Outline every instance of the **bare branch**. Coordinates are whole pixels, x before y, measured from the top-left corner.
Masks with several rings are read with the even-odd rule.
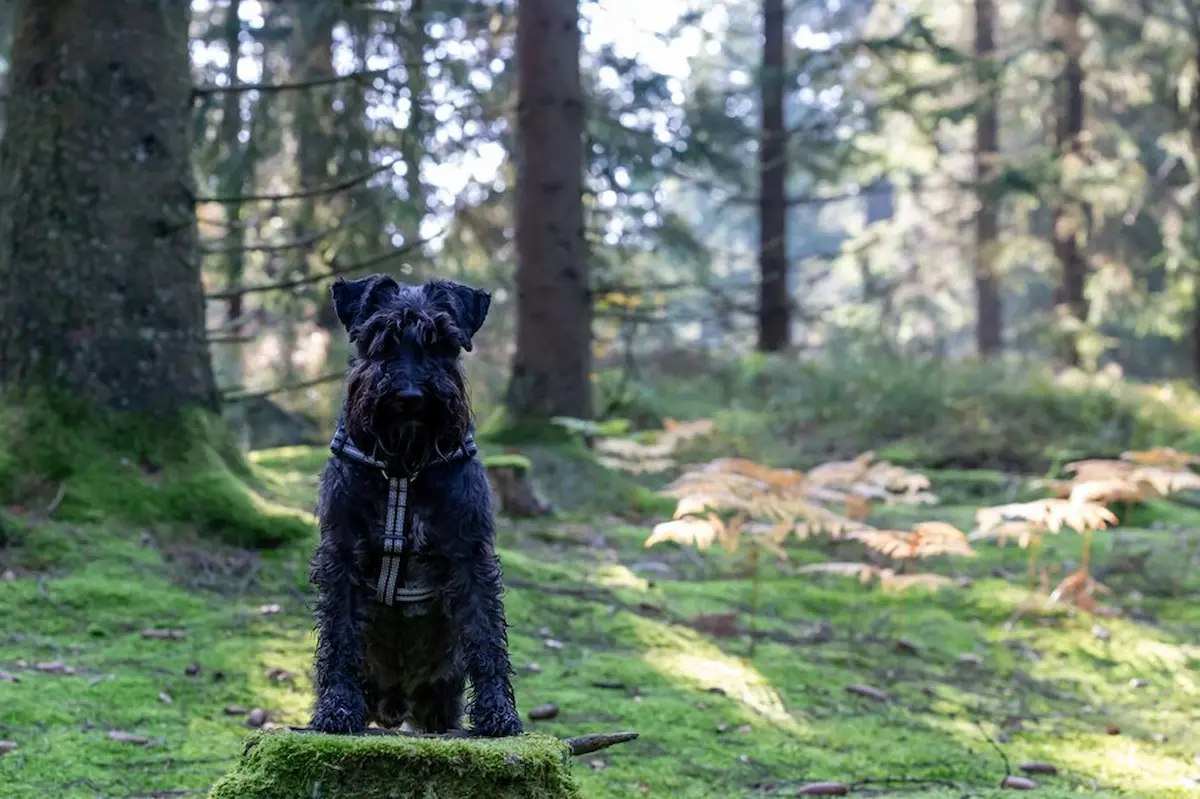
[[[327,76],[308,80],[278,83],[242,83],[226,86],[210,85],[194,87],[192,93],[193,100],[210,95],[234,92],[246,92],[250,91],[269,92],[307,89],[344,82],[357,82],[387,75],[391,71],[401,67],[408,68],[417,68],[425,65],[402,62],[380,69],[354,72],[343,75]]]
[[[351,176],[331,185],[284,194],[268,194],[225,197],[196,197],[195,204],[207,203],[234,204],[253,202],[276,202],[311,198],[343,191],[364,183],[373,177],[390,169],[402,160],[396,157],[363,173]]]
[[[254,392],[230,392],[222,396],[222,401],[227,403],[240,402],[257,399],[261,399],[278,394],[291,392],[326,384],[340,380],[345,377],[345,372],[338,372],[323,375],[309,380],[277,386],[266,390]]]
[[[301,249],[306,248],[331,235],[347,228],[367,215],[369,209],[341,221],[335,226],[318,231],[302,237],[278,243],[270,244],[227,246],[214,247],[206,246],[200,248],[202,253],[206,255],[223,254],[240,251],[279,252],[294,249]]]
[[[422,246],[437,237],[440,232],[431,238],[421,239],[366,260],[347,264],[338,264],[335,258],[328,270],[322,273],[273,283],[247,286],[206,294],[206,300],[228,300],[249,294],[288,290],[317,283],[327,278],[370,268],[402,256]]]
[[[638,732],[618,732],[616,733],[601,733],[591,734],[565,739],[566,743],[570,746],[571,754],[577,756],[594,752],[622,743],[630,741],[639,737]]]

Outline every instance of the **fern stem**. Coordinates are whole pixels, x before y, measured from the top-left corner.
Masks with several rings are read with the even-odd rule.
[[[1084,542],[1081,558],[1081,571],[1087,574],[1090,561],[1090,552],[1092,540],[1092,531],[1088,529],[1083,532]]]
[[[1027,577],[1027,586],[1031,594],[1035,592],[1036,580],[1036,568],[1042,542],[1041,537],[1034,537],[1029,546],[1029,555]]]
[[[759,574],[760,570],[759,545],[755,542],[751,544],[749,555],[751,564],[750,632],[749,657],[754,658],[756,650],[757,630],[756,624],[759,592]]]

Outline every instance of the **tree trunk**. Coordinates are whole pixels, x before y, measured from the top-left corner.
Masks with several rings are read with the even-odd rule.
[[[239,137],[242,130],[241,107],[243,92],[229,91],[222,96],[220,137],[225,149],[225,160],[219,180],[220,196],[235,197],[245,194],[249,171],[248,144],[243,145]],[[246,231],[241,215],[242,203],[232,202],[225,205],[225,217],[229,226],[222,246],[229,250],[225,255],[225,284],[228,289],[236,289],[242,286],[245,268],[245,250]],[[244,382],[242,334],[243,330],[244,298],[240,293],[230,298],[226,318],[226,332],[232,341],[227,350],[228,358],[218,359],[218,364],[223,366],[221,377],[229,385],[241,388]],[[239,16],[240,0],[231,0],[224,19],[225,44],[229,58],[226,74],[230,88],[240,83],[237,70],[240,62],[240,35],[242,26]]]
[[[1200,384],[1200,262],[1200,222],[1200,196],[1194,195],[1192,200],[1193,210],[1191,225],[1193,239],[1190,251],[1193,262],[1193,307],[1190,333],[1191,343],[1191,364],[1193,381]],[[1191,145],[1194,157],[1200,157],[1200,84],[1194,81],[1189,105],[1187,111]],[[1196,51],[1194,55],[1194,65],[1200,69],[1200,30],[1193,30],[1193,40]]]
[[[765,352],[781,351],[790,345],[790,296],[788,277],[786,213],[787,139],[784,123],[785,35],[785,10],[783,0],[763,0],[764,43],[761,80],[762,112],[759,153],[760,191],[760,297],[758,327],[758,350]]]
[[[407,62],[408,87],[410,106],[409,117],[400,147],[406,166],[405,178],[408,204],[411,208],[413,223],[409,232],[415,238],[420,237],[420,226],[428,211],[428,203],[421,173],[421,162],[426,150],[425,146],[428,124],[424,103],[428,101],[427,90],[428,83],[424,65],[424,58],[430,39],[426,26],[427,11],[424,0],[411,0],[410,9],[411,20],[406,25],[404,54]]]
[[[1057,0],[1054,18],[1054,39],[1065,56],[1066,62],[1058,81],[1055,143],[1061,159],[1071,156],[1082,157],[1081,135],[1084,123],[1083,71],[1081,61],[1084,44],[1080,30],[1081,0]],[[1080,241],[1083,213],[1077,202],[1060,199],[1053,208],[1053,229],[1054,251],[1061,268],[1061,284],[1058,294],[1058,303],[1065,306],[1070,316],[1080,324],[1087,319],[1088,307],[1085,292],[1087,265]],[[1081,363],[1077,337],[1073,332],[1068,338],[1065,355],[1068,362],[1075,367]]]
[[[518,163],[516,225],[517,270],[516,275],[517,313],[516,353],[506,402],[515,418],[544,419],[557,415],[585,418],[591,417],[591,309],[582,199],[584,110],[579,61],[581,42],[578,5],[574,0],[520,0],[517,27],[518,111]]]
[[[1002,349],[1002,306],[999,281],[995,271],[999,212],[997,195],[993,184],[998,164],[998,89],[995,58],[995,0],[975,0],[975,55],[979,65],[980,104],[976,120],[975,167],[979,207],[976,218],[975,286],[976,290],[976,339],[979,353],[986,358]]]
[[[7,199],[0,242],[0,382],[9,387],[41,387],[72,394],[97,406],[170,417],[187,405],[217,409],[218,397],[205,337],[204,300],[196,249],[196,227],[187,124],[192,84],[188,48],[189,4],[138,0],[109,0],[105,2],[20,0],[16,13],[8,130],[0,160],[0,190]]]

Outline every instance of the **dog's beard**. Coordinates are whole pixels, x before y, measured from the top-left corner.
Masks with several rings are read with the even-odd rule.
[[[437,460],[448,458],[464,441],[470,424],[470,412],[465,387],[460,375],[448,375],[439,380],[424,402],[415,410],[403,409],[389,400],[386,377],[379,365],[368,361],[360,361],[351,367],[347,385],[346,430],[360,448],[392,467],[409,474],[414,474]]]

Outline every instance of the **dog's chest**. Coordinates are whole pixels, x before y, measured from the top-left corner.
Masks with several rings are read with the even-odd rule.
[[[375,601],[383,605],[394,606],[410,614],[424,612],[428,604],[436,597],[438,580],[434,568],[430,537],[431,529],[421,512],[416,493],[420,488],[419,481],[389,480],[383,501],[377,506],[376,520],[370,537],[370,563],[375,571]]]

